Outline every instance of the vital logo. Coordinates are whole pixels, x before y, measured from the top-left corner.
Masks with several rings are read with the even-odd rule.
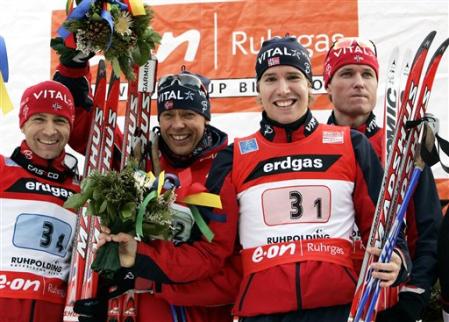
[[[64,201],[70,196],[76,192],[74,191],[60,187],[54,186],[47,183],[38,182],[38,181],[34,179],[20,178],[12,185],[6,190],[7,192],[20,193],[29,193],[45,195],[52,196],[60,199]]]
[[[277,174],[297,172],[326,172],[342,155],[293,155],[291,156],[286,156],[273,158],[259,162],[251,173],[246,179],[245,183],[264,176]]]

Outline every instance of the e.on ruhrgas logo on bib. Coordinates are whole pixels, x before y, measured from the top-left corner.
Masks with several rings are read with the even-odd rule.
[[[316,94],[325,93],[322,80],[323,62],[327,51],[335,39],[345,36],[358,36],[357,0],[334,1],[282,0],[260,0],[258,1],[238,1],[184,4],[153,5],[155,16],[152,27],[162,35],[162,42],[155,52],[159,62],[158,69],[158,78],[162,75],[179,72],[182,65],[186,66],[188,70],[203,74],[212,80],[209,88],[212,101],[212,112],[256,111],[260,110],[254,98],[256,96],[255,71],[254,67],[257,54],[264,40],[277,36],[283,36],[287,33],[297,37],[300,43],[307,48],[312,59],[314,80],[313,85]],[[65,11],[53,11],[52,31],[53,35],[65,18]],[[325,95],[319,95],[313,108],[328,108],[329,103]],[[122,79],[121,99],[126,100],[126,84]],[[52,73],[57,63],[57,55],[52,52]]]

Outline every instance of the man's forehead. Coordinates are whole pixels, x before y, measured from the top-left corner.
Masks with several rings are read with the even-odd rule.
[[[168,110],[163,111],[161,114],[162,115],[170,115],[177,114],[182,116],[183,115],[196,115],[204,118],[204,116],[197,112],[193,110],[192,109],[179,107],[180,108],[175,108]]]
[[[375,72],[375,71],[372,67],[368,65],[356,64],[349,64],[341,67],[338,71],[372,71],[374,74]]]

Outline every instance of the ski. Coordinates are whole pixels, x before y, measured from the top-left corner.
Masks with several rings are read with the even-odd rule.
[[[73,311],[75,301],[81,298],[81,291],[83,287],[82,281],[83,281],[86,262],[87,248],[87,243],[91,217],[87,215],[87,207],[82,207],[78,213],[78,221],[75,234],[76,238],[73,247],[70,272],[68,280],[66,303],[64,310],[63,321],[78,321],[77,316]],[[99,168],[99,159],[101,151],[103,120],[104,108],[106,92],[106,66],[104,60],[100,60],[98,67],[95,92],[93,100],[94,114],[89,133],[86,151],[83,173],[83,177],[87,177],[92,171]]]
[[[152,161],[146,157],[149,145],[151,129],[150,125],[151,109],[151,97],[155,89],[157,70],[157,60],[153,55],[144,66],[139,67],[138,76],[139,74],[138,81],[139,110],[137,121],[137,127],[134,133],[135,139],[140,133],[141,148],[134,146],[134,150],[144,151],[141,157],[142,161],[140,163],[141,168],[145,170],[149,167],[147,163]],[[122,301],[121,306],[122,310],[121,315],[121,322],[133,322],[137,321],[137,311],[138,301],[136,296],[134,290],[129,290],[128,292],[122,295]]]
[[[101,173],[105,173],[111,169],[114,143],[114,138],[115,128],[117,124],[117,110],[119,98],[120,84],[120,80],[112,71],[105,108],[103,132],[101,143],[101,148],[99,156],[99,165],[98,169]],[[96,296],[98,283],[98,274],[92,271],[91,266],[94,259],[94,253],[100,232],[100,221],[98,217],[94,216],[91,220],[89,230],[89,235],[85,268],[83,283],[83,287],[81,295],[81,299],[92,298]]]
[[[384,114],[382,131],[384,131],[384,139],[381,158],[382,166],[385,168],[388,155],[391,150],[391,146],[396,126],[396,120],[398,111],[400,90],[398,71],[399,55],[399,47],[394,47],[389,59],[384,96]],[[390,296],[395,296],[393,294],[393,288],[389,289],[384,289],[381,295],[380,303],[384,306],[380,307],[384,309],[388,308]],[[397,289],[394,290],[397,294]]]
[[[382,164],[385,169],[390,151],[396,126],[397,119],[398,107],[401,106],[403,91],[400,90],[404,87],[402,82],[406,80],[410,71],[411,59],[412,52],[410,48],[407,49],[402,61],[402,67],[398,70],[402,72],[398,76],[397,73],[399,50],[396,46],[391,55],[389,65],[386,85],[384,107],[384,123],[383,128],[385,136],[383,153],[382,158]],[[397,303],[397,301],[399,294],[399,287],[390,287],[382,289],[380,296],[378,307],[379,310],[384,310]]]
[[[384,96],[384,116],[383,129],[385,132],[385,136],[384,149],[382,149],[382,165],[385,166],[386,158],[387,160],[388,151],[390,151],[394,132],[396,124],[397,109],[398,103],[398,87],[397,68],[399,56],[399,48],[395,47],[393,50],[389,60],[388,67],[386,84]]]
[[[151,58],[146,64],[140,67],[135,65],[134,70],[136,78],[128,83],[128,101],[125,113],[124,132],[124,138],[122,148],[121,169],[123,169],[131,156],[139,160],[139,165],[142,170],[146,170],[147,166],[146,162],[151,160],[145,156],[150,139],[151,127],[150,128],[151,105],[151,97],[154,92],[156,80],[157,59]],[[131,290],[116,298],[110,300],[108,306],[108,322],[116,322],[121,321],[132,322],[136,321],[137,307],[138,303],[133,290]]]
[[[407,79],[410,72],[412,61],[411,63],[412,51],[409,47],[404,56],[403,62],[401,69],[402,73],[399,75],[399,79],[398,84],[399,84],[398,93],[398,106],[401,106],[403,99],[403,91],[400,90],[405,87],[405,84],[403,84]]]
[[[384,175],[374,217],[367,244],[369,247],[379,246],[384,237],[386,229],[388,223],[387,219],[390,206],[394,196],[397,192],[397,184],[403,173],[399,166],[403,158],[409,158],[404,149],[406,138],[407,140],[406,125],[407,121],[410,120],[417,92],[419,82],[424,64],[428,51],[436,32],[432,31],[424,40],[421,44],[415,56],[404,90],[404,98],[408,99],[402,101],[397,120],[396,130]],[[366,252],[363,260],[362,267],[357,285],[348,320],[349,322],[358,321],[363,313],[364,303],[361,303],[362,295],[370,281],[369,266],[374,260],[373,256]],[[363,307],[360,310],[359,306]]]
[[[382,248],[382,253],[380,257],[380,262],[386,262],[390,260],[396,240],[398,234],[402,224],[404,215],[407,209],[408,197],[407,193],[414,193],[410,188],[412,179],[417,181],[419,177],[419,167],[414,167],[415,160],[419,155],[416,151],[416,147],[419,142],[420,136],[416,127],[423,119],[426,111],[437,69],[444,53],[449,45],[449,39],[446,39],[436,50],[429,63],[425,74],[423,78],[417,102],[410,120],[406,125],[406,134],[407,140],[404,151],[406,157],[403,158],[399,167],[400,171],[398,176],[397,185],[393,188],[397,193],[394,194],[388,213],[387,229],[388,237],[383,239]],[[379,293],[379,281],[371,279],[362,298],[371,297],[364,321],[370,321],[372,314],[375,318],[376,310],[376,306]],[[415,99],[416,95],[411,93],[406,104],[413,104]],[[405,175],[401,174],[405,171]]]

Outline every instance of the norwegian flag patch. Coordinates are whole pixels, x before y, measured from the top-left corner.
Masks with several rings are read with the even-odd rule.
[[[343,144],[344,142],[344,135],[342,131],[323,131],[322,143],[325,144]]]
[[[173,108],[174,104],[172,100],[168,100],[170,101],[166,101],[164,104],[164,108],[167,110],[169,110]]]
[[[267,60],[268,67],[269,66],[279,65],[280,63],[280,57],[272,57]]]

